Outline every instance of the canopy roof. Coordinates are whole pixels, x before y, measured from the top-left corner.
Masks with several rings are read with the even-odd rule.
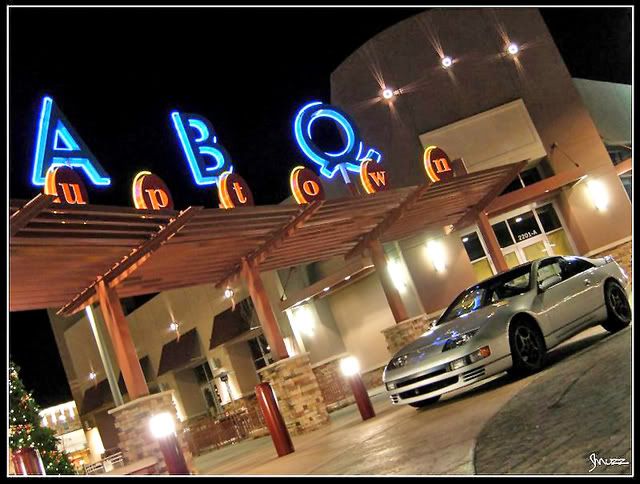
[[[377,239],[383,242],[405,238],[422,231],[450,225],[460,228],[469,223],[509,184],[523,166],[522,162],[456,177],[445,183],[400,188],[365,196],[328,200],[307,205],[271,205],[231,209],[190,207],[182,211],[153,211],[114,206],[84,205],[53,205],[49,196],[40,195],[29,202],[18,200],[10,200],[10,311],[62,307],[59,314],[72,314],[97,299],[95,286],[99,280],[105,280],[122,298],[206,283],[224,285],[239,275],[243,257],[259,266],[261,271],[279,269],[328,259],[335,256],[356,256],[364,250],[368,240]]]

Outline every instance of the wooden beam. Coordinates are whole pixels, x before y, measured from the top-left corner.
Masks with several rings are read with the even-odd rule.
[[[97,299],[96,287],[101,281],[105,281],[110,287],[115,287],[150,258],[153,253],[176,234],[202,207],[188,207],[157,232],[149,239],[134,249],[127,255],[113,265],[107,272],[100,276],[91,284],[79,293],[56,313],[59,315],[71,315]]]
[[[386,256],[382,245],[377,239],[369,242],[369,250],[371,255],[371,259],[374,265],[379,278],[388,303],[396,323],[399,323],[408,319],[408,313],[400,295],[392,279],[388,269]]]
[[[322,205],[324,201],[319,200],[303,206],[301,208],[288,223],[279,229],[266,240],[262,245],[243,257],[248,263],[258,265],[265,260],[272,251],[290,237],[310,219],[319,209]],[[216,283],[216,287],[220,288],[236,278],[242,270],[242,262],[234,263],[221,280]]]
[[[434,183],[429,182],[414,189],[396,208],[391,210],[378,225],[362,237],[353,249],[346,254],[345,259],[349,259],[358,255],[367,249],[372,242],[380,239],[384,232],[392,226],[400,217],[414,206],[419,199]]]
[[[486,214],[481,211],[478,215],[477,220],[477,224],[483,239],[487,247],[489,257],[490,257],[498,273],[504,272],[508,270],[508,266],[505,258],[493,229]]]
[[[630,171],[632,171],[632,158],[627,158],[629,159],[624,160],[615,166],[615,169],[618,175],[621,175],[626,173]]]
[[[256,265],[243,258],[241,262],[242,266],[242,274],[247,284],[247,287],[265,335],[269,344],[271,353],[276,361],[287,358],[289,356],[276,318]]]
[[[125,317],[118,297],[115,288],[110,287],[104,279],[97,284],[97,291],[105,324],[108,331],[118,364],[124,380],[128,395],[131,400],[150,394],[135,348],[135,345],[131,336],[128,323]]]
[[[10,216],[10,237],[12,238],[34,218],[37,216],[51,204],[56,197],[53,195],[46,195],[41,193],[32,199]]]
[[[501,181],[495,185],[493,189],[490,191],[454,225],[454,231],[463,228],[476,220],[477,217],[480,212],[486,211],[487,208],[502,191],[509,185],[522,169],[527,164],[528,160],[524,160],[513,164],[510,170],[506,173]]]
[[[486,214],[498,215],[533,201],[578,180],[587,174],[583,168],[577,167],[559,173],[535,183],[517,190],[497,197],[489,204],[485,210]],[[464,228],[460,224],[458,228]]]

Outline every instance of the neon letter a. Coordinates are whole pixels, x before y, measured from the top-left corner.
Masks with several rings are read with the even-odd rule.
[[[37,132],[32,179],[33,185],[44,185],[47,172],[51,166],[65,165],[81,168],[94,185],[110,185],[111,181],[109,176],[55,104],[51,97],[43,97]]]

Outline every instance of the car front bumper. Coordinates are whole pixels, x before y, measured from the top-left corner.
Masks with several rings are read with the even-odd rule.
[[[427,369],[398,379],[385,382],[385,388],[393,404],[397,405],[417,402],[438,396],[472,384],[509,369],[512,365],[511,354],[494,358],[490,357],[455,370],[448,370],[448,363]],[[395,387],[390,390],[390,384]]]

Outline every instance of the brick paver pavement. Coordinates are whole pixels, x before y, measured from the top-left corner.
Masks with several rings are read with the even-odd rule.
[[[581,353],[573,356],[541,374],[502,408],[484,427],[478,438],[475,451],[475,469],[478,474],[611,474],[630,474],[632,465],[597,466],[589,473],[593,466],[590,457],[593,452],[600,459],[622,458],[631,463],[631,326],[619,333],[612,335]]]

